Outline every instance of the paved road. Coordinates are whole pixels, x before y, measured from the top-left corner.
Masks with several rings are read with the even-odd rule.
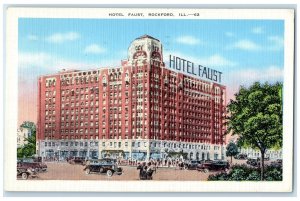
[[[86,175],[83,170],[84,166],[80,165],[73,165],[66,163],[58,163],[55,162],[51,163],[47,163],[48,171],[44,173],[39,173],[38,180],[139,180],[139,172],[135,167],[123,166],[124,172],[122,175],[114,175],[111,177],[106,176],[106,174],[93,173],[93,174]],[[213,173],[207,173],[199,172],[195,170],[180,170],[173,168],[159,168],[156,173],[153,174],[153,180],[175,180],[180,181],[184,180],[191,181],[207,180],[208,176]]]
[[[111,177],[109,177],[105,174],[93,173],[89,175],[85,175],[84,166],[80,165],[75,165],[69,164],[65,162],[49,162],[47,164],[48,168],[47,172],[43,173],[39,173],[38,180],[139,180],[139,171],[134,167],[127,166],[123,166],[124,172],[122,175],[114,175]],[[186,181],[195,181],[206,180],[210,174],[215,174],[219,172],[211,172],[207,173],[199,172],[195,170],[180,170],[173,168],[159,168],[156,173],[153,174],[153,180],[163,180]],[[247,160],[236,160],[234,158],[232,164],[245,164]],[[228,161],[231,160],[227,157]]]

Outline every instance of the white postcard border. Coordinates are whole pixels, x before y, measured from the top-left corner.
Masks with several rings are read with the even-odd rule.
[[[145,9],[129,9],[115,8],[111,9],[105,8],[8,8],[7,12],[6,31],[6,55],[5,78],[5,95],[4,93],[5,106],[4,110],[5,114],[4,124],[5,128],[4,153],[4,174],[5,190],[10,191],[59,191],[82,192],[86,191],[103,192],[292,192],[293,164],[293,115],[294,109],[293,105],[294,87],[294,10],[290,9]],[[55,180],[41,180],[30,180],[24,181],[16,179],[16,138],[18,110],[18,18],[24,17],[41,18],[113,18],[108,16],[108,12],[121,12],[125,13],[130,11],[146,13],[151,12],[172,12],[176,17],[179,12],[200,12],[201,16],[196,19],[281,19],[285,21],[284,45],[284,90],[283,143],[283,181],[279,182],[231,182],[185,181],[97,181]],[[125,16],[121,17],[112,17],[115,19],[150,19],[149,17],[132,17]],[[162,17],[165,19],[179,19],[175,17]],[[188,16],[182,19],[195,19],[195,17]],[[153,19],[161,19],[161,17],[150,17]]]

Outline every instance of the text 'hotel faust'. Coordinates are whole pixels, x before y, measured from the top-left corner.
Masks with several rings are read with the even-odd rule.
[[[163,61],[162,43],[149,35],[145,35],[134,40],[128,50],[128,59],[121,62],[121,67],[113,68],[103,68],[85,71],[74,70],[70,71],[63,71],[56,74],[41,76],[38,81],[39,88],[38,99],[38,154],[44,157],[58,157],[61,161],[70,156],[79,156],[91,158],[116,157],[127,159],[143,160],[172,157],[179,157],[195,159],[224,159],[225,107],[225,100],[226,88],[220,84],[221,74],[217,71],[209,71],[211,79],[196,78],[166,67]],[[186,70],[192,72],[192,64],[186,62]],[[203,74],[204,68],[201,68]]]

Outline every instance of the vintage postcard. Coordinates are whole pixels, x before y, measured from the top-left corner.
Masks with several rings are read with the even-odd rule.
[[[17,8],[9,7],[6,12],[5,119],[5,191],[23,191],[166,192],[291,192],[293,173],[293,131],[294,9],[214,9],[76,8]]]

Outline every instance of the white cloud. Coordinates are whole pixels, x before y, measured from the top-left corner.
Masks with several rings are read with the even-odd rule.
[[[228,37],[234,37],[236,35],[234,33],[230,32],[225,32],[225,35]]]
[[[24,68],[32,66],[42,66],[49,65],[49,63],[51,60],[52,59],[51,56],[45,53],[39,52],[41,53],[19,53],[18,56],[18,61],[19,67]]]
[[[273,83],[278,81],[282,83],[284,74],[283,69],[282,67],[272,65],[267,67],[263,66],[260,68],[241,68],[240,70],[236,71],[227,72],[223,77],[224,82],[223,82],[227,87],[227,100],[234,98],[234,94],[239,91],[240,86],[243,86],[248,87],[254,83],[254,82],[258,81],[262,83],[266,82]]]
[[[264,32],[264,31],[263,27],[254,27],[251,31],[252,33],[257,34],[263,34]]]
[[[193,36],[180,36],[182,37],[178,37],[176,40],[177,42],[181,44],[192,45],[196,45],[202,43],[200,40]]]
[[[85,70],[98,68],[105,67],[116,67],[121,65],[121,61],[119,60],[109,59],[90,62],[80,62],[72,60],[65,59],[60,57],[56,55],[51,55],[46,53],[40,52],[41,53],[29,52],[20,52],[18,56],[18,64],[19,68],[24,70],[29,73],[34,74],[34,73],[43,72],[50,73],[57,72],[63,69],[70,69]]]
[[[269,35],[268,40],[271,44],[270,49],[271,50],[277,51],[283,49],[284,45],[284,39],[282,37],[276,36],[270,36]]]
[[[33,41],[37,41],[38,40],[38,36],[34,35],[30,35],[32,34],[28,35],[27,39],[28,37],[28,40]]]
[[[32,69],[29,71],[34,71],[38,69],[41,70],[51,71],[52,72],[60,70],[64,68],[76,68],[81,67],[79,68],[84,68],[91,65],[83,63],[66,60],[58,57],[59,56],[54,56],[46,53],[40,52],[42,53],[28,53],[20,52],[18,56],[18,62],[19,68],[25,69]]]
[[[81,36],[78,33],[74,32],[68,32],[66,33],[56,33],[47,37],[46,40],[47,42],[54,43],[62,43],[68,41],[72,41],[76,40]]]
[[[106,51],[105,49],[96,44],[90,44],[92,45],[88,45],[84,50],[84,53],[96,54],[100,54]]]
[[[250,51],[257,51],[262,49],[261,46],[252,41],[245,39],[246,40],[241,40],[228,47],[228,49],[238,49]]]
[[[239,71],[236,71],[232,73],[227,77],[230,77],[230,80],[234,81],[235,83],[239,83],[239,85],[245,85],[247,86],[251,84],[256,81],[265,82],[267,81],[270,82],[282,81],[284,75],[283,68],[276,66],[273,65],[268,67],[263,67],[259,69],[255,68],[244,68]],[[236,79],[231,79],[231,78],[235,78]]]

